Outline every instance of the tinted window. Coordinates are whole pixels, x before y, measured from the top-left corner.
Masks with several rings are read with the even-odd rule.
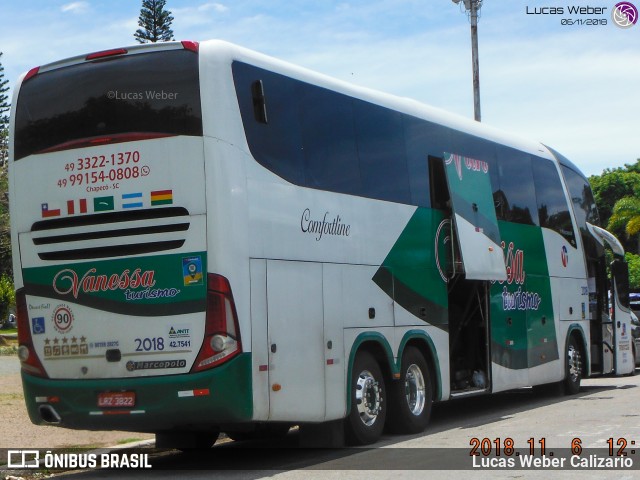
[[[88,62],[41,73],[23,83],[21,87],[16,110],[15,159],[67,144],[66,148],[72,148],[70,142],[104,136],[131,133],[147,133],[181,135],[202,135],[202,126],[198,72],[198,55],[188,50],[173,50],[160,52],[128,55],[100,61]]]
[[[494,196],[500,208],[497,208],[498,218],[512,222],[538,225],[538,216],[530,155],[510,148],[499,146],[498,151],[498,173],[499,189]]]
[[[490,180],[494,194],[494,200],[498,200],[500,196],[495,194],[499,189],[498,172],[496,158],[496,145],[489,141],[467,134],[460,132],[452,132],[452,141],[453,145],[448,151],[473,159],[485,161],[489,166],[489,170]],[[496,202],[496,213],[500,207],[499,202]]]
[[[352,98],[336,92],[242,63],[234,61],[233,72],[236,91],[249,148],[256,161],[283,178],[297,185],[395,202],[412,203],[402,114],[383,107]],[[421,190],[422,199],[428,195],[427,178],[427,154],[422,157],[422,165],[415,170],[415,182]],[[266,115],[255,116],[255,84],[261,80]]]
[[[260,69],[260,76],[256,76],[256,68],[236,61],[233,65],[233,73],[236,84],[237,94],[245,131],[255,158],[264,166],[283,178],[295,184],[303,184],[305,179],[304,172],[304,155],[303,157],[297,90],[299,81]],[[253,102],[252,87],[257,79],[262,79],[268,123],[263,123],[255,119]]]
[[[379,199],[411,204],[411,199],[402,121],[402,114],[382,107],[356,100],[354,104],[359,163],[363,188],[366,196]]]
[[[586,257],[593,259],[598,258],[602,253],[602,249],[587,229],[586,222],[596,225],[599,223],[598,213],[592,191],[586,178],[563,164],[561,168],[570,194],[577,223],[583,241]]]
[[[437,194],[432,193],[429,183],[430,167],[430,158],[442,160],[444,153],[450,148],[450,130],[442,126],[420,119],[406,115],[403,115],[403,122],[411,195],[413,204],[421,206],[430,206],[430,195],[441,196],[440,190]],[[444,172],[442,169],[442,176],[432,175],[444,180]],[[441,189],[440,184],[436,187]]]
[[[299,99],[301,110],[301,124],[302,142],[305,161],[305,186],[361,196],[363,192],[357,153],[352,102],[350,98],[309,84],[301,84],[299,91]]]
[[[597,225],[599,222],[599,218],[593,194],[587,179],[582,175],[567,167],[562,166],[563,172],[575,211],[577,221],[579,226],[583,225],[587,222]]]
[[[575,236],[569,211],[569,207],[565,196],[559,174],[554,163],[548,160],[535,157],[532,166],[540,226],[551,229],[559,233],[564,237],[574,246],[576,245]]]

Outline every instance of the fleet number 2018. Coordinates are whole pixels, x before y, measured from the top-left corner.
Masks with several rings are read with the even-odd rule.
[[[136,347],[135,351],[159,351],[164,350],[165,346],[163,337],[155,337],[151,338],[135,338]]]

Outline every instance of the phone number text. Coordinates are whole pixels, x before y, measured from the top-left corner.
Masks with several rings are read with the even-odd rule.
[[[57,183],[58,187],[63,188],[69,186],[90,185],[138,178],[149,175],[151,169],[147,166],[134,166],[132,167],[124,167],[108,169],[100,171],[95,171],[70,174],[68,177],[60,178]]]

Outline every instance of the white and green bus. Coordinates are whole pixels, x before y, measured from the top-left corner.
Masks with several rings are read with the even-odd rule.
[[[382,431],[419,432],[427,426],[433,402],[555,382],[576,393],[583,377],[633,372],[627,273],[619,242],[600,227],[590,185],[577,167],[554,150],[408,100],[364,89],[219,41],[138,45],[79,56],[32,69],[21,78],[14,93],[10,132],[10,205],[22,377],[29,416],[34,423],[80,429],[154,432],[160,445],[209,446],[222,431],[234,438],[285,433],[290,426],[342,428],[351,444],[375,443]],[[608,281],[605,244],[614,249],[613,281]]]

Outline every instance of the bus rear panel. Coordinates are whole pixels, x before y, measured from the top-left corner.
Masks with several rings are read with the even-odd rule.
[[[34,69],[24,77],[16,95],[11,169],[12,181],[12,219],[22,373],[28,411],[33,423],[52,423],[71,428],[159,431],[189,425],[194,429],[223,420],[245,420],[251,417],[249,360],[242,353],[232,292],[227,278],[208,273],[205,182],[199,72],[197,43],[177,42],[157,47],[143,46],[97,53]]]

